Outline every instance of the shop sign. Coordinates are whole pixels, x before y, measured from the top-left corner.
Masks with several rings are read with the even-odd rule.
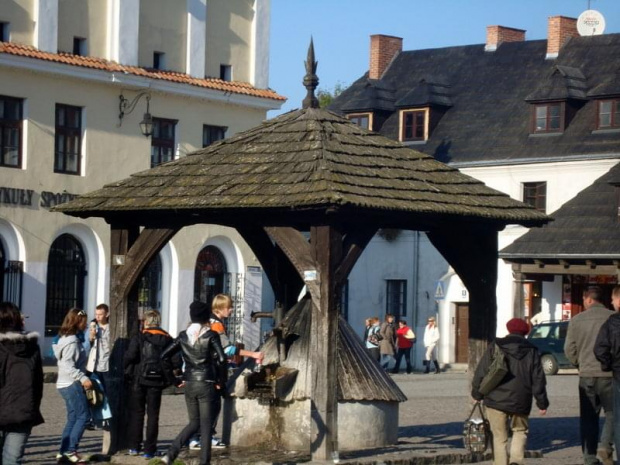
[[[17,206],[18,207],[29,207],[37,204],[35,200],[37,194],[34,190],[4,187],[0,187],[0,204]],[[45,208],[50,208],[74,199],[77,195],[68,192],[56,193],[48,191],[42,191],[40,194],[39,206]]]

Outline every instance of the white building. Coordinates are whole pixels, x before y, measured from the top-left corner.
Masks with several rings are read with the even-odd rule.
[[[0,3],[0,249],[2,298],[15,301],[29,317],[28,328],[46,335],[47,344],[56,332],[68,307],[86,308],[91,316],[97,303],[107,301],[110,229],[101,219],[82,220],[47,211],[51,206],[137,172],[179,157],[219,139],[257,125],[266,118],[266,111],[279,108],[285,99],[268,88],[270,1],[266,0],[18,0]],[[195,299],[208,300],[215,292],[233,293],[237,307],[230,330],[240,339],[247,321],[246,344],[258,343],[258,327],[249,323],[249,311],[261,309],[262,273],[254,254],[233,229],[213,225],[184,228],[150,264],[141,281],[137,307],[161,309],[165,328],[175,333],[186,325],[188,304]],[[152,121],[153,136],[144,137],[138,124]]]

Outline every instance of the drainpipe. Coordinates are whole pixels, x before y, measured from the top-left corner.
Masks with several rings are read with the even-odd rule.
[[[413,306],[412,311],[413,320],[412,324],[414,329],[417,331],[418,322],[419,318],[418,303],[419,275],[420,261],[419,253],[420,232],[418,231],[414,231],[413,256],[414,263],[413,272],[412,288]],[[416,369],[416,354],[413,354],[413,368]],[[414,344],[414,350],[416,350],[416,344]]]

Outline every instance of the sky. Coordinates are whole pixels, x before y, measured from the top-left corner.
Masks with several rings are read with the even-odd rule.
[[[310,39],[313,38],[316,58],[318,62],[319,89],[332,91],[336,84],[350,85],[368,70],[370,34],[382,34],[403,37],[403,50],[414,50],[483,43],[486,39],[486,26],[499,25],[526,30],[526,40],[546,39],[548,17],[561,15],[576,18],[589,7],[602,13],[606,22],[605,33],[620,33],[620,0],[372,0],[271,0],[270,73],[270,87],[288,99],[281,109],[269,112],[268,117],[272,118],[283,112],[299,108],[306,92],[301,83],[305,72],[304,64]]]

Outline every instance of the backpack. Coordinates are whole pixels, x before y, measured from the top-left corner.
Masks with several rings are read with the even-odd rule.
[[[147,384],[159,384],[163,385],[168,384],[168,378],[166,375],[164,364],[161,358],[162,348],[150,342],[146,337],[142,337],[140,371],[140,381],[144,381]]]
[[[374,331],[369,334],[368,339],[370,343],[378,346],[380,342],[380,341],[384,339],[382,335],[379,333],[380,329],[378,326]]]
[[[0,344],[3,362],[0,367],[0,409],[3,413],[0,417],[0,429],[7,426],[34,422],[38,413],[36,402],[35,383],[35,371],[37,364],[37,354],[33,353],[30,357],[21,357],[15,355]]]
[[[499,385],[509,371],[508,366],[504,352],[499,347],[495,342],[492,355],[492,359],[487,372],[480,383],[479,392],[484,395],[488,394]]]

